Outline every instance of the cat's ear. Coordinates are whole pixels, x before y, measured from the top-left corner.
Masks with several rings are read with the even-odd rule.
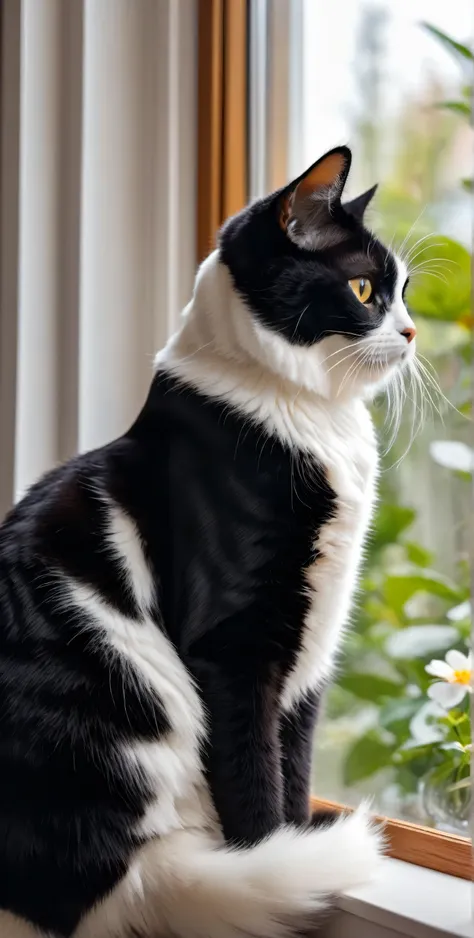
[[[351,151],[346,147],[340,147],[328,152],[285,189],[280,200],[280,211],[279,220],[280,226],[297,245],[314,250],[337,242],[333,213],[334,206],[339,204],[351,164]]]
[[[362,222],[366,210],[369,204],[372,200],[379,186],[376,184],[364,193],[348,202],[344,203],[343,206],[344,210],[351,215],[358,221]]]

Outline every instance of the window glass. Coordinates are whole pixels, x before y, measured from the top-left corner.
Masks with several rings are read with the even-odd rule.
[[[460,833],[467,832],[470,791],[469,767],[471,666],[470,662],[469,521],[472,516],[472,476],[474,464],[471,417],[472,312],[471,301],[472,174],[473,134],[470,124],[472,81],[472,0],[381,0],[369,4],[355,0],[298,0],[294,5],[272,4],[266,29],[251,17],[251,175],[255,195],[295,176],[333,145],[350,143],[354,157],[349,194],[354,195],[381,181],[371,218],[372,227],[408,257],[412,271],[407,298],[418,328],[419,381],[405,384],[400,431],[393,441],[394,398],[377,400],[372,408],[382,451],[379,504],[365,555],[360,586],[335,680],[326,696],[325,713],[316,737],[313,784],[314,794],[351,804],[373,794],[378,811]],[[285,29],[274,21],[286,17]]]

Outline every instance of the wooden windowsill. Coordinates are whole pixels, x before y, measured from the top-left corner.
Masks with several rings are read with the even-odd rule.
[[[474,871],[472,845],[469,839],[441,832],[396,819],[378,816],[377,820],[383,823],[389,844],[388,852],[391,857],[461,878],[472,880]],[[325,810],[343,811],[350,810],[335,802],[312,797],[311,802],[312,811]]]

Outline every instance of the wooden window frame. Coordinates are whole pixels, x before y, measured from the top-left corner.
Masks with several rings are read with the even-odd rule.
[[[247,0],[198,0],[198,132],[197,205],[197,258],[200,263],[214,246],[216,233],[225,218],[235,213],[246,203],[247,193]]]
[[[472,846],[470,839],[432,829],[386,816],[376,816],[376,821],[383,825],[388,845],[388,856],[451,875],[472,881],[474,872]],[[325,811],[329,810],[341,813],[352,810],[334,801],[311,797],[311,811]]]
[[[200,263],[214,246],[216,233],[225,218],[242,208],[247,201],[248,183],[247,153],[248,149],[247,90],[248,60],[248,16],[246,0],[198,0],[198,138],[197,255]],[[474,878],[471,840],[391,818],[378,818],[384,825],[387,838],[389,856],[465,879]],[[311,809],[330,809],[341,812],[351,810],[339,804],[313,797]]]

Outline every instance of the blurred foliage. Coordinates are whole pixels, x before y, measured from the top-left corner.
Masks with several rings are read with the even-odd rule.
[[[425,22],[422,25],[425,30],[430,33],[451,53],[461,60],[466,60],[471,63],[474,61],[474,55],[471,49],[467,46],[457,41],[431,24]]]
[[[427,550],[409,539],[415,512],[405,507],[385,502],[379,510],[369,548],[354,629],[348,638],[334,699],[328,705],[339,717],[368,701],[378,706],[378,726],[372,726],[352,744],[345,757],[344,784],[350,785],[390,764],[394,767],[396,783],[407,792],[416,792],[420,780],[436,765],[466,762],[461,752],[439,748],[441,743],[470,741],[467,701],[463,710],[462,733],[450,723],[443,724],[441,733],[434,723],[437,719],[435,706],[426,695],[432,680],[424,669],[432,658],[441,656],[452,647],[465,653],[470,636],[469,571],[466,564],[460,563],[456,580],[452,580],[431,567],[432,558]]]
[[[449,238],[440,235],[424,243],[415,249],[416,256],[411,275],[413,282],[410,290],[409,301],[417,316],[448,322],[454,321],[470,329],[472,325],[471,296],[471,258],[469,252],[461,245]],[[426,270],[426,275],[416,278],[416,269]]]
[[[453,100],[442,100],[436,105],[440,108],[471,120],[472,116],[474,54],[469,47],[456,41],[451,37],[428,23],[424,23],[423,28],[445,47],[448,53],[452,55],[466,74],[466,80],[462,85],[460,98]],[[473,179],[463,179],[462,186],[469,191],[473,191]]]
[[[351,724],[350,738],[343,736],[342,783],[349,788],[389,768],[389,784],[395,787],[400,805],[412,798],[424,802],[415,817],[437,823],[432,791],[459,798],[459,817],[451,820],[455,830],[469,795],[469,746],[471,735],[467,692],[457,709],[445,712],[427,694],[433,679],[425,670],[432,658],[442,658],[450,648],[467,653],[471,634],[470,573],[467,557],[461,552],[454,564],[452,577],[439,570],[434,554],[412,536],[418,511],[399,502],[396,459],[404,454],[403,424],[401,439],[390,454],[383,457],[379,505],[368,546],[353,626],[346,642],[337,682],[328,692],[327,707],[333,739],[337,741],[337,726]],[[429,133],[413,119],[413,113],[406,113],[404,144],[395,167],[391,184],[382,192],[379,205],[383,228],[380,234],[402,245],[402,254],[409,254],[411,271],[408,304],[417,321],[420,344],[436,364],[441,384],[448,388],[451,403],[449,426],[452,437],[463,432],[462,424],[471,409],[470,367],[472,360],[471,256],[465,247],[445,235],[430,235],[434,227],[430,212],[443,150],[450,137],[441,112],[450,120],[471,117],[471,89],[463,84],[459,100],[433,101],[430,106],[434,121]],[[459,486],[471,487],[474,462],[474,451],[464,440],[450,439],[425,444],[439,473],[453,473]],[[462,65],[473,65],[472,51],[430,25],[422,24]],[[373,418],[381,430],[384,415],[376,408]],[[436,397],[435,385],[427,383],[427,394]],[[421,221],[419,204],[429,204]],[[456,813],[456,800],[449,806]]]

